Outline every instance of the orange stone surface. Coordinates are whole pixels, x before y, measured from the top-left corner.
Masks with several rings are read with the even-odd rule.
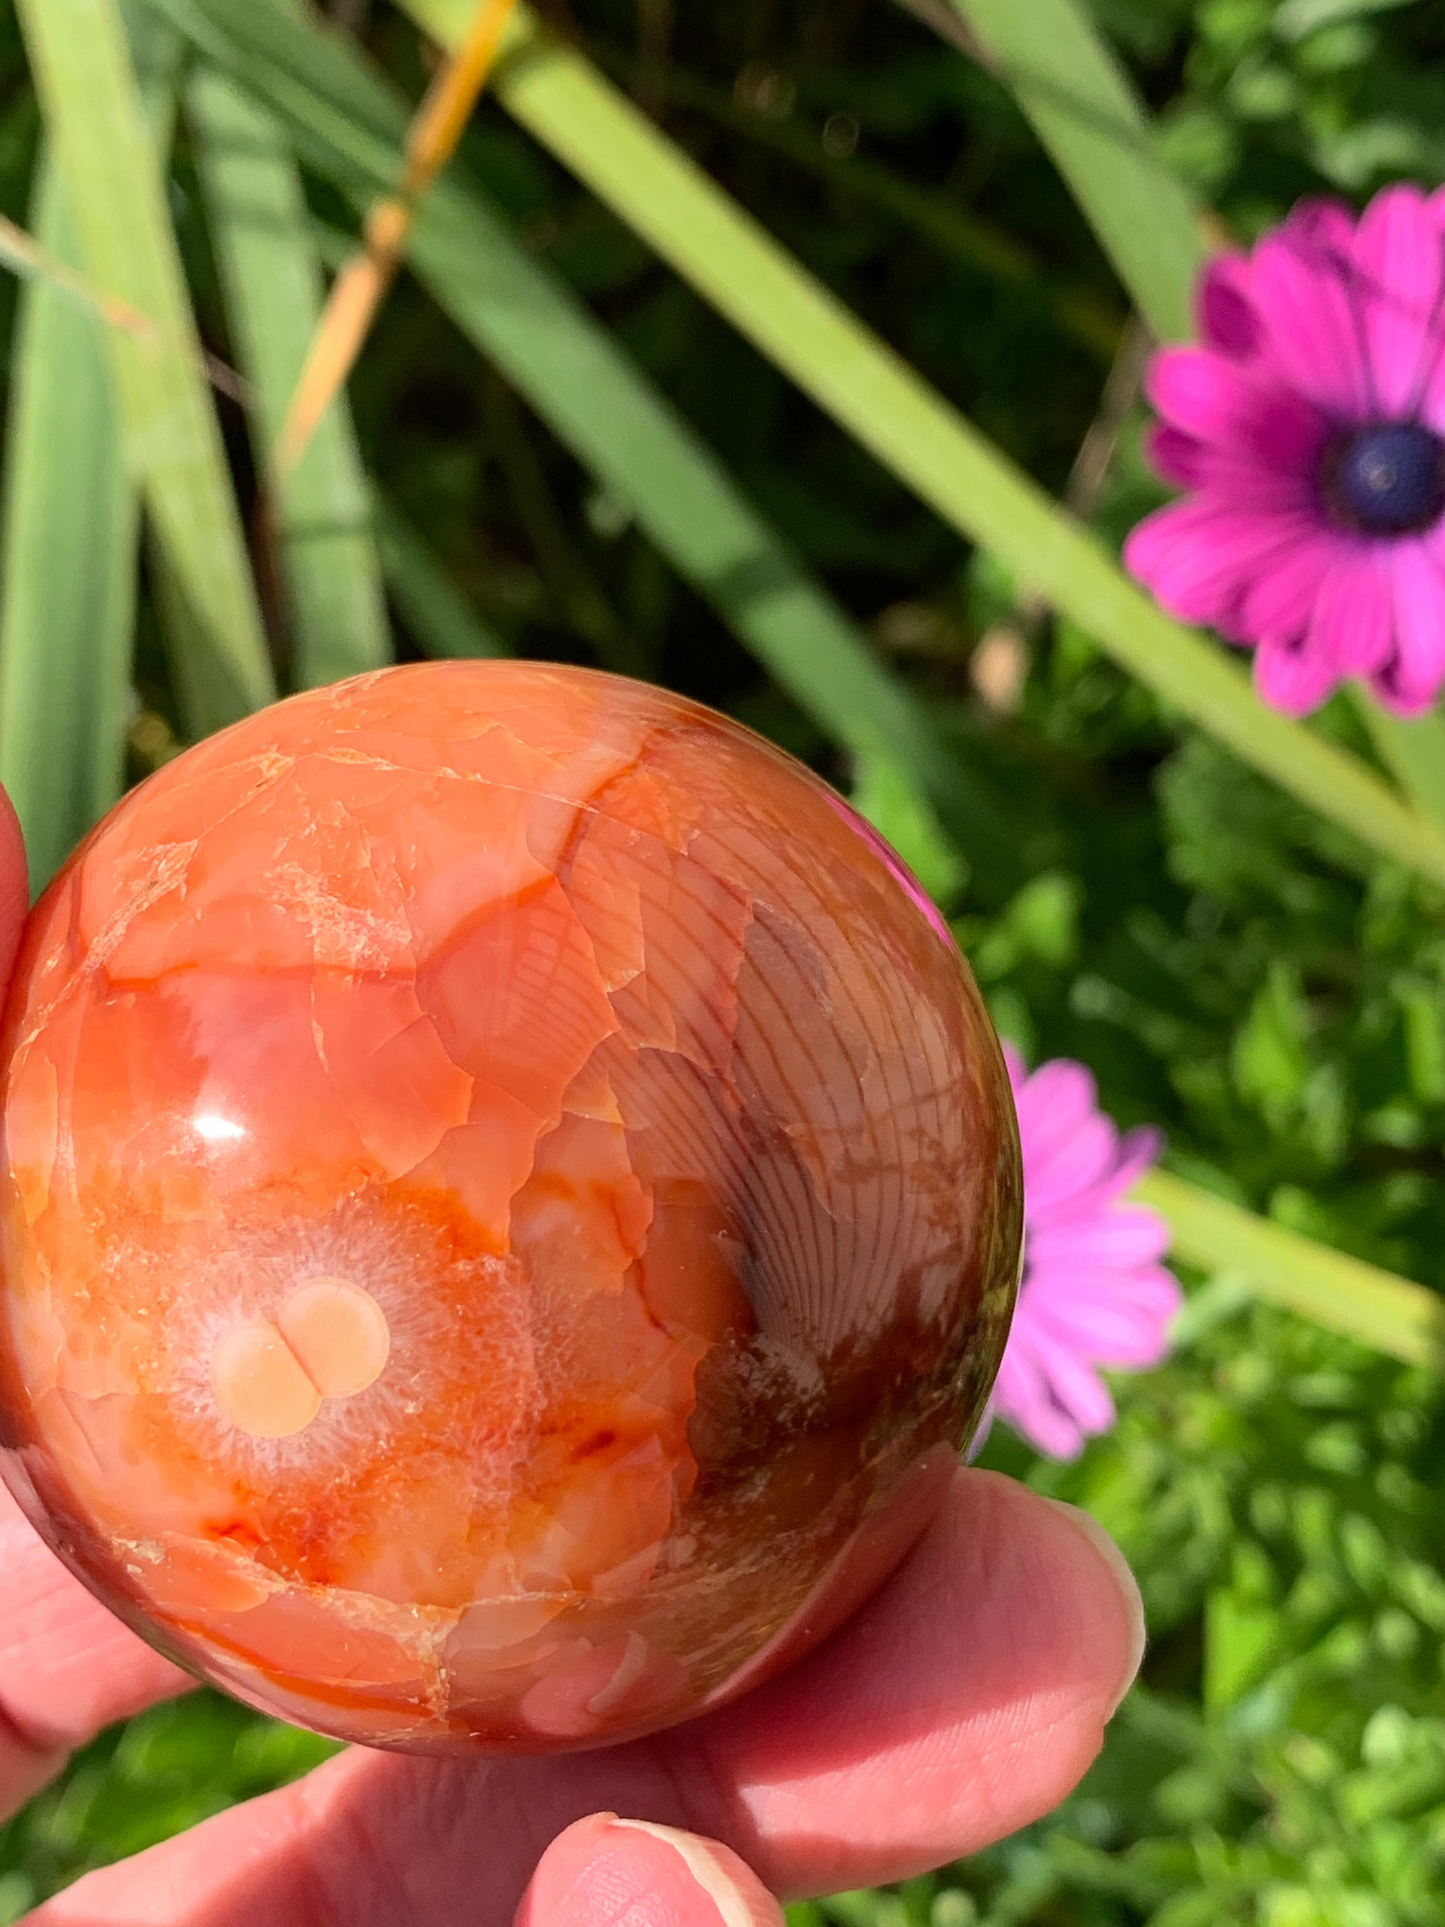
[[[738,726],[665,692],[573,669],[491,662],[402,667],[289,700],[192,749],[131,794],[83,845],[31,914],[5,1019],[0,1176],[0,1467],[32,1519],[77,1574],[155,1645],[250,1703],[342,1738],[414,1749],[546,1750],[637,1735],[721,1702],[806,1650],[877,1584],[927,1523],[988,1394],[1006,1330],[1021,1248],[1021,1177],[1006,1071],[974,985],[946,931],[896,859],[821,781]]]

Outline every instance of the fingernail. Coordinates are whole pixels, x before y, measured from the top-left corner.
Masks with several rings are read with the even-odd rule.
[[[1088,1540],[1107,1567],[1115,1581],[1129,1620],[1130,1635],[1127,1667],[1107,1712],[1106,1721],[1111,1719],[1135,1682],[1145,1653],[1147,1634],[1144,1606],[1138,1584],[1122,1552],[1111,1536],[1088,1512],[1059,1500],[1048,1499],[1047,1503],[1067,1519]]]
[[[608,1831],[623,1830],[644,1834],[677,1854],[700,1894],[715,1907],[722,1927],[783,1927],[784,1918],[781,1908],[764,1889],[744,1863],[725,1846],[702,1837],[654,1823],[625,1819],[612,1819]],[[687,1917],[688,1927],[705,1916],[689,1911]]]
[[[514,1927],[598,1927],[623,1920],[646,1920],[650,1927],[784,1927],[784,1914],[749,1867],[732,1851],[718,1842],[672,1828],[603,1812],[575,1822],[550,1843],[514,1916]]]

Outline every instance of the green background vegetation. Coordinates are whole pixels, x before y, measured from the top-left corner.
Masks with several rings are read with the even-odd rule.
[[[1084,629],[1039,605],[842,432],[490,100],[466,135],[452,180],[476,184],[521,250],[585,301],[932,718],[947,755],[946,781],[930,781],[871,743],[863,720],[831,726],[789,662],[786,622],[768,673],[601,463],[583,467],[501,355],[484,358],[425,274],[400,282],[350,388],[361,466],[372,481],[397,654],[518,652],[640,673],[730,711],[850,788],[949,910],[1000,1024],[1031,1055],[1083,1058],[1120,1123],[1161,1123],[1176,1172],[1295,1229],[1436,1289],[1445,1274],[1445,926],[1441,894],[1249,770],[1112,662]],[[795,1907],[794,1927],[1038,1926],[1371,1927],[1445,1921],[1445,1536],[1440,1528],[1441,1382],[1262,1305],[1227,1273],[1195,1278],[1174,1361],[1120,1390],[1121,1424],[1069,1469],[1040,1463],[999,1428],[986,1460],[1096,1511],[1135,1563],[1151,1613],[1152,1652],[1095,1771],[1059,1813],[980,1857],[898,1891]],[[560,0],[548,13],[804,264],[1110,546],[1162,495],[1141,464],[1128,297],[1003,83],[890,0]],[[1445,179],[1445,8],[1431,0],[1098,0],[1093,9],[1158,118],[1163,155],[1239,236],[1254,236],[1307,192],[1363,197],[1391,178]],[[0,1923],[69,1879],[313,1765],[325,1745],[202,1693],[108,1734],[0,1835]],[[137,587],[126,779],[172,754],[223,697],[188,683],[172,558],[150,545]],[[169,204],[207,350],[255,376],[220,234],[193,63],[183,69]],[[264,502],[245,408],[223,397],[218,413],[260,593],[267,656],[285,687],[327,661],[292,568],[298,536]],[[16,18],[0,5],[0,212],[35,228],[41,119]],[[397,90],[414,101],[430,73],[415,27],[389,6],[336,2]],[[62,796],[27,824],[54,861],[103,795],[106,746],[76,740]],[[357,232],[354,186],[306,150],[305,199],[294,215],[333,266]],[[9,394],[8,563],[16,571],[18,407]],[[1320,730],[1369,760],[1359,714],[1342,698]],[[0,367],[17,367],[15,284],[0,284]],[[167,49],[138,3],[137,46]]]

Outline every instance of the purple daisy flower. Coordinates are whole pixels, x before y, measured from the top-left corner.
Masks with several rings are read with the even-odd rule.
[[[1110,1429],[1116,1410],[1098,1368],[1140,1370],[1159,1363],[1168,1350],[1168,1326],[1183,1301],[1175,1277],[1159,1263],[1170,1242],[1169,1228],[1157,1214],[1122,1197],[1159,1155],[1162,1135],[1148,1128],[1124,1135],[1098,1108],[1095,1080],[1082,1064],[1056,1059],[1029,1075],[1018,1051],[1004,1046],[1018,1114],[1025,1180],[1025,1264],[1014,1321],[994,1391],[992,1409],[1040,1451],[1056,1459],[1075,1459],[1089,1437]]]
[[[1430,196],[1407,184],[1382,191],[1359,219],[1335,201],[1306,201],[1249,253],[1217,257],[1202,277],[1197,307],[1202,346],[1166,348],[1153,359],[1147,388],[1163,423],[1153,431],[1149,454],[1160,474],[1190,495],[1143,520],[1125,544],[1126,566],[1181,620],[1212,625],[1230,641],[1255,648],[1255,686],[1270,705],[1295,716],[1316,709],[1346,677],[1363,677],[1380,702],[1399,716],[1417,716],[1434,705],[1445,675],[1445,192]]]

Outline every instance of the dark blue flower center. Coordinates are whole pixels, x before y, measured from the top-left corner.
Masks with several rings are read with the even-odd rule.
[[[1376,423],[1348,433],[1333,444],[1326,458],[1325,477],[1328,504],[1340,523],[1366,534],[1395,535],[1417,532],[1431,526],[1445,510],[1445,441],[1419,422]]]

